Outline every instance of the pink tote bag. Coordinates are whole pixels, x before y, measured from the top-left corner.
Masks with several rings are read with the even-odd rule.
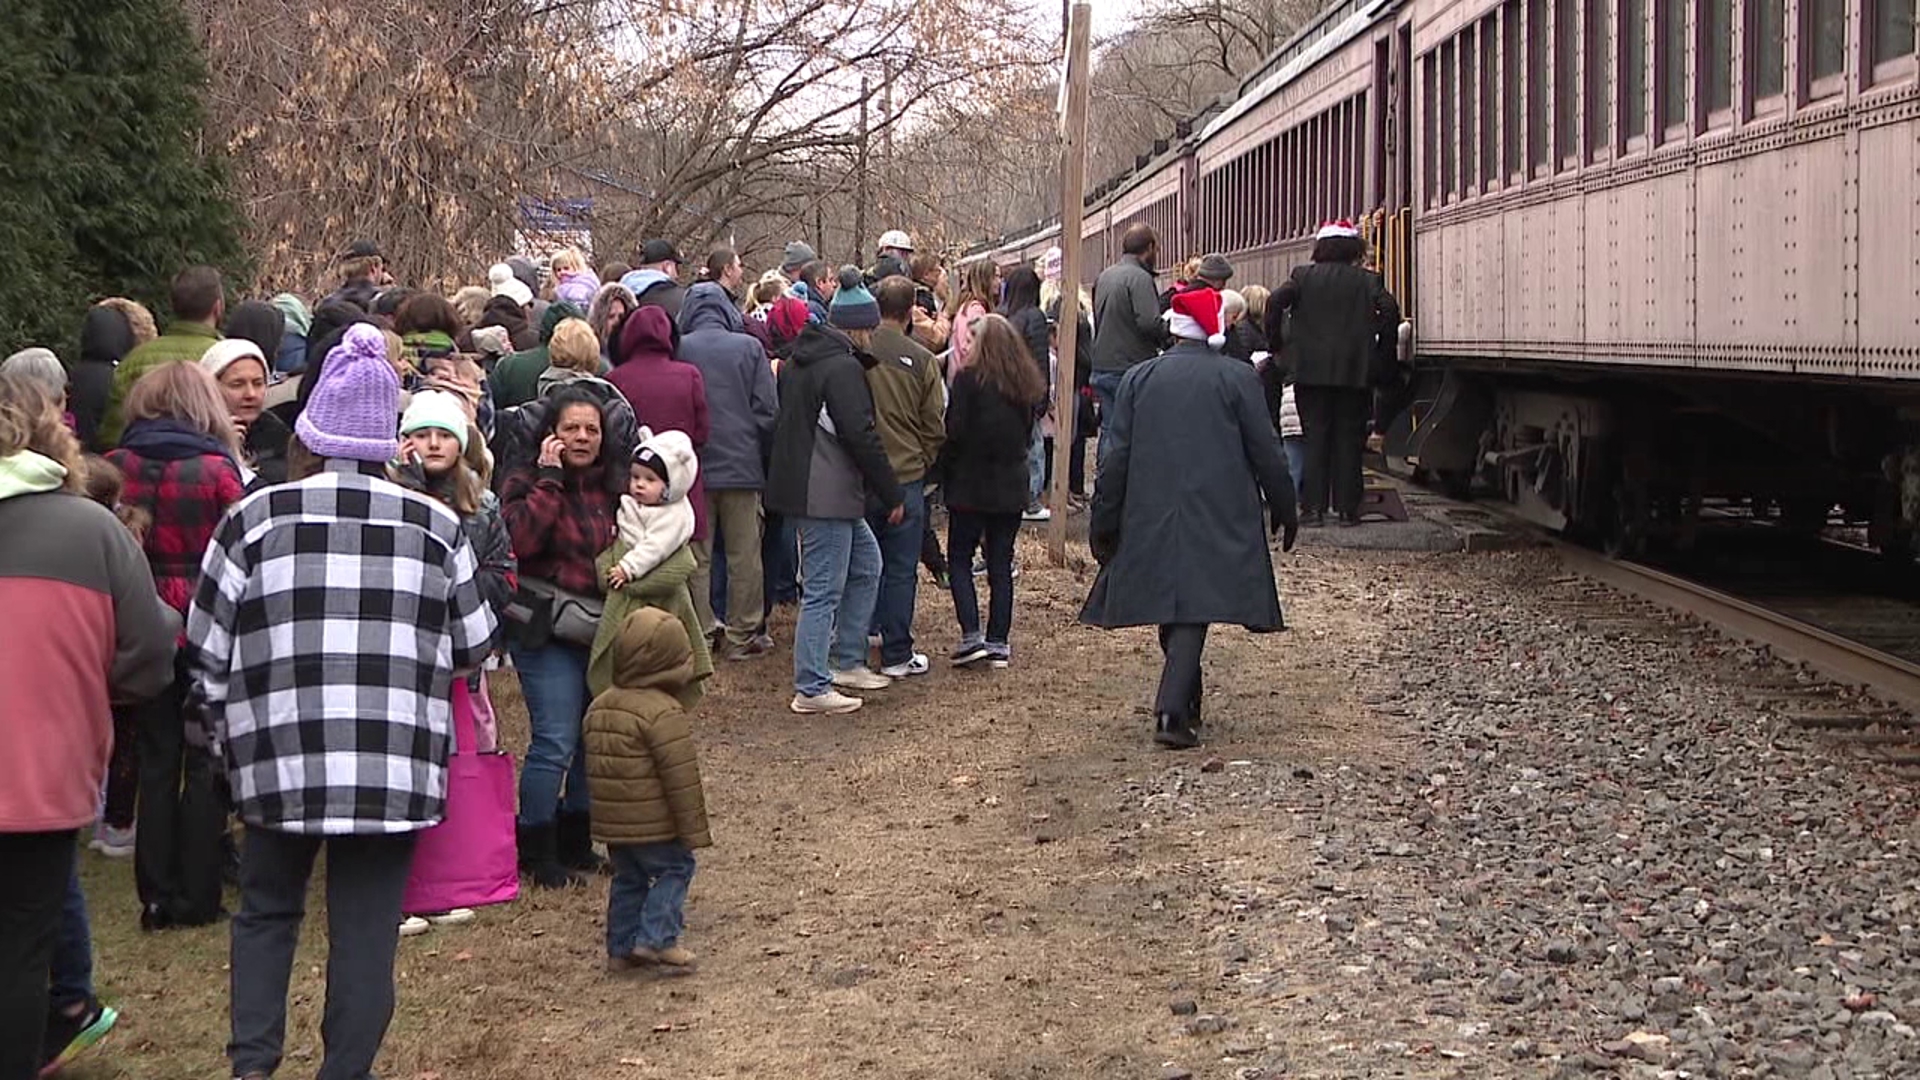
[[[420,834],[403,903],[405,913],[418,914],[504,903],[518,895],[514,764],[510,755],[502,752],[477,752],[479,730],[493,730],[492,709],[484,688],[470,693],[466,679],[456,679],[451,694],[456,746],[450,756],[446,814],[442,823]]]

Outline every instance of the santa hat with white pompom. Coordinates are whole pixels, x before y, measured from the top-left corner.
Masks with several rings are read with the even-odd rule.
[[[1221,295],[1218,291],[1205,287],[1193,287],[1174,294],[1171,300],[1171,309],[1166,315],[1171,333],[1184,340],[1203,341],[1214,349],[1221,349],[1226,341],[1224,331],[1226,323]]]

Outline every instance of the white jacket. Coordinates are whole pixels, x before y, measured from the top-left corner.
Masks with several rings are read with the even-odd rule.
[[[621,496],[616,521],[618,536],[630,547],[618,564],[632,580],[644,577],[692,539],[696,518],[687,497],[698,474],[698,460],[689,437],[684,432],[669,430],[656,435],[644,427],[640,431],[640,447],[653,449],[667,464],[668,483],[661,505],[643,506],[629,494]]]

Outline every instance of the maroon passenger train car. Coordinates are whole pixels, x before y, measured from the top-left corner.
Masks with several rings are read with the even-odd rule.
[[[1234,258],[1238,283],[1276,284],[1307,252],[1318,223],[1342,215],[1364,220],[1381,270],[1413,322],[1414,344],[1388,452],[1455,486],[1492,485],[1533,519],[1635,548],[1660,535],[1685,534],[1701,507],[1721,503],[1811,529],[1840,513],[1888,550],[1908,552],[1920,506],[1920,89],[1915,60],[1914,0],[1337,0],[1274,54],[1239,89],[1089,195],[1082,244],[1088,278],[1117,255],[1119,234],[1136,219],[1157,225],[1166,268],[1185,256],[1218,249]],[[1018,262],[1058,242],[1058,225],[1041,224],[969,255]]]

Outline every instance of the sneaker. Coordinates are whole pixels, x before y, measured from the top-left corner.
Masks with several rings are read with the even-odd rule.
[[[470,908],[456,908],[443,913],[425,915],[427,920],[433,927],[468,925],[477,919],[476,913]]]
[[[677,945],[673,945],[657,951],[655,955],[658,963],[666,967],[686,969],[691,970],[696,964],[697,957],[688,950]]]
[[[434,925],[425,918],[418,916],[408,916],[399,924],[398,935],[403,938],[422,935],[428,933]]]
[[[932,581],[935,587],[943,591],[951,591],[951,577],[949,571],[945,569],[930,572]]]
[[[976,558],[973,567],[973,577],[984,577],[987,573],[987,568],[983,559]],[[1017,581],[1021,575],[1020,567],[1016,561],[1011,570],[1010,578]]]
[[[842,694],[831,688],[824,693],[812,696],[796,694],[790,703],[791,712],[802,715],[840,715],[856,711],[864,705],[862,699]]]
[[[954,666],[965,667],[986,659],[992,654],[984,642],[975,641],[973,642],[964,642],[954,650],[951,656],[951,661]]]
[[[989,668],[1003,670],[1010,667],[1011,657],[1010,645],[1002,643],[989,643],[985,646]]]
[[[57,1013],[49,1018],[44,1045],[46,1058],[39,1073],[39,1077],[49,1077],[67,1065],[106,1036],[117,1023],[118,1011],[89,998],[85,1008],[76,1017]]]
[[[900,679],[927,674],[930,670],[930,662],[924,654],[914,652],[906,662],[882,667],[880,674],[890,679]]]
[[[89,844],[89,848],[109,858],[128,858],[135,854],[135,829],[131,826],[121,829],[102,823],[96,829],[94,837]]]
[[[1046,522],[1051,520],[1052,514],[1051,509],[1044,506],[1036,506],[1028,508],[1022,515],[1022,521],[1027,522]]]
[[[844,689],[870,691],[886,689],[891,685],[892,680],[886,676],[873,672],[863,664],[852,668],[832,673],[832,682],[834,686]]]
[[[1185,718],[1163,713],[1157,717],[1154,741],[1161,746],[1173,749],[1190,749],[1199,745],[1199,735]]]

